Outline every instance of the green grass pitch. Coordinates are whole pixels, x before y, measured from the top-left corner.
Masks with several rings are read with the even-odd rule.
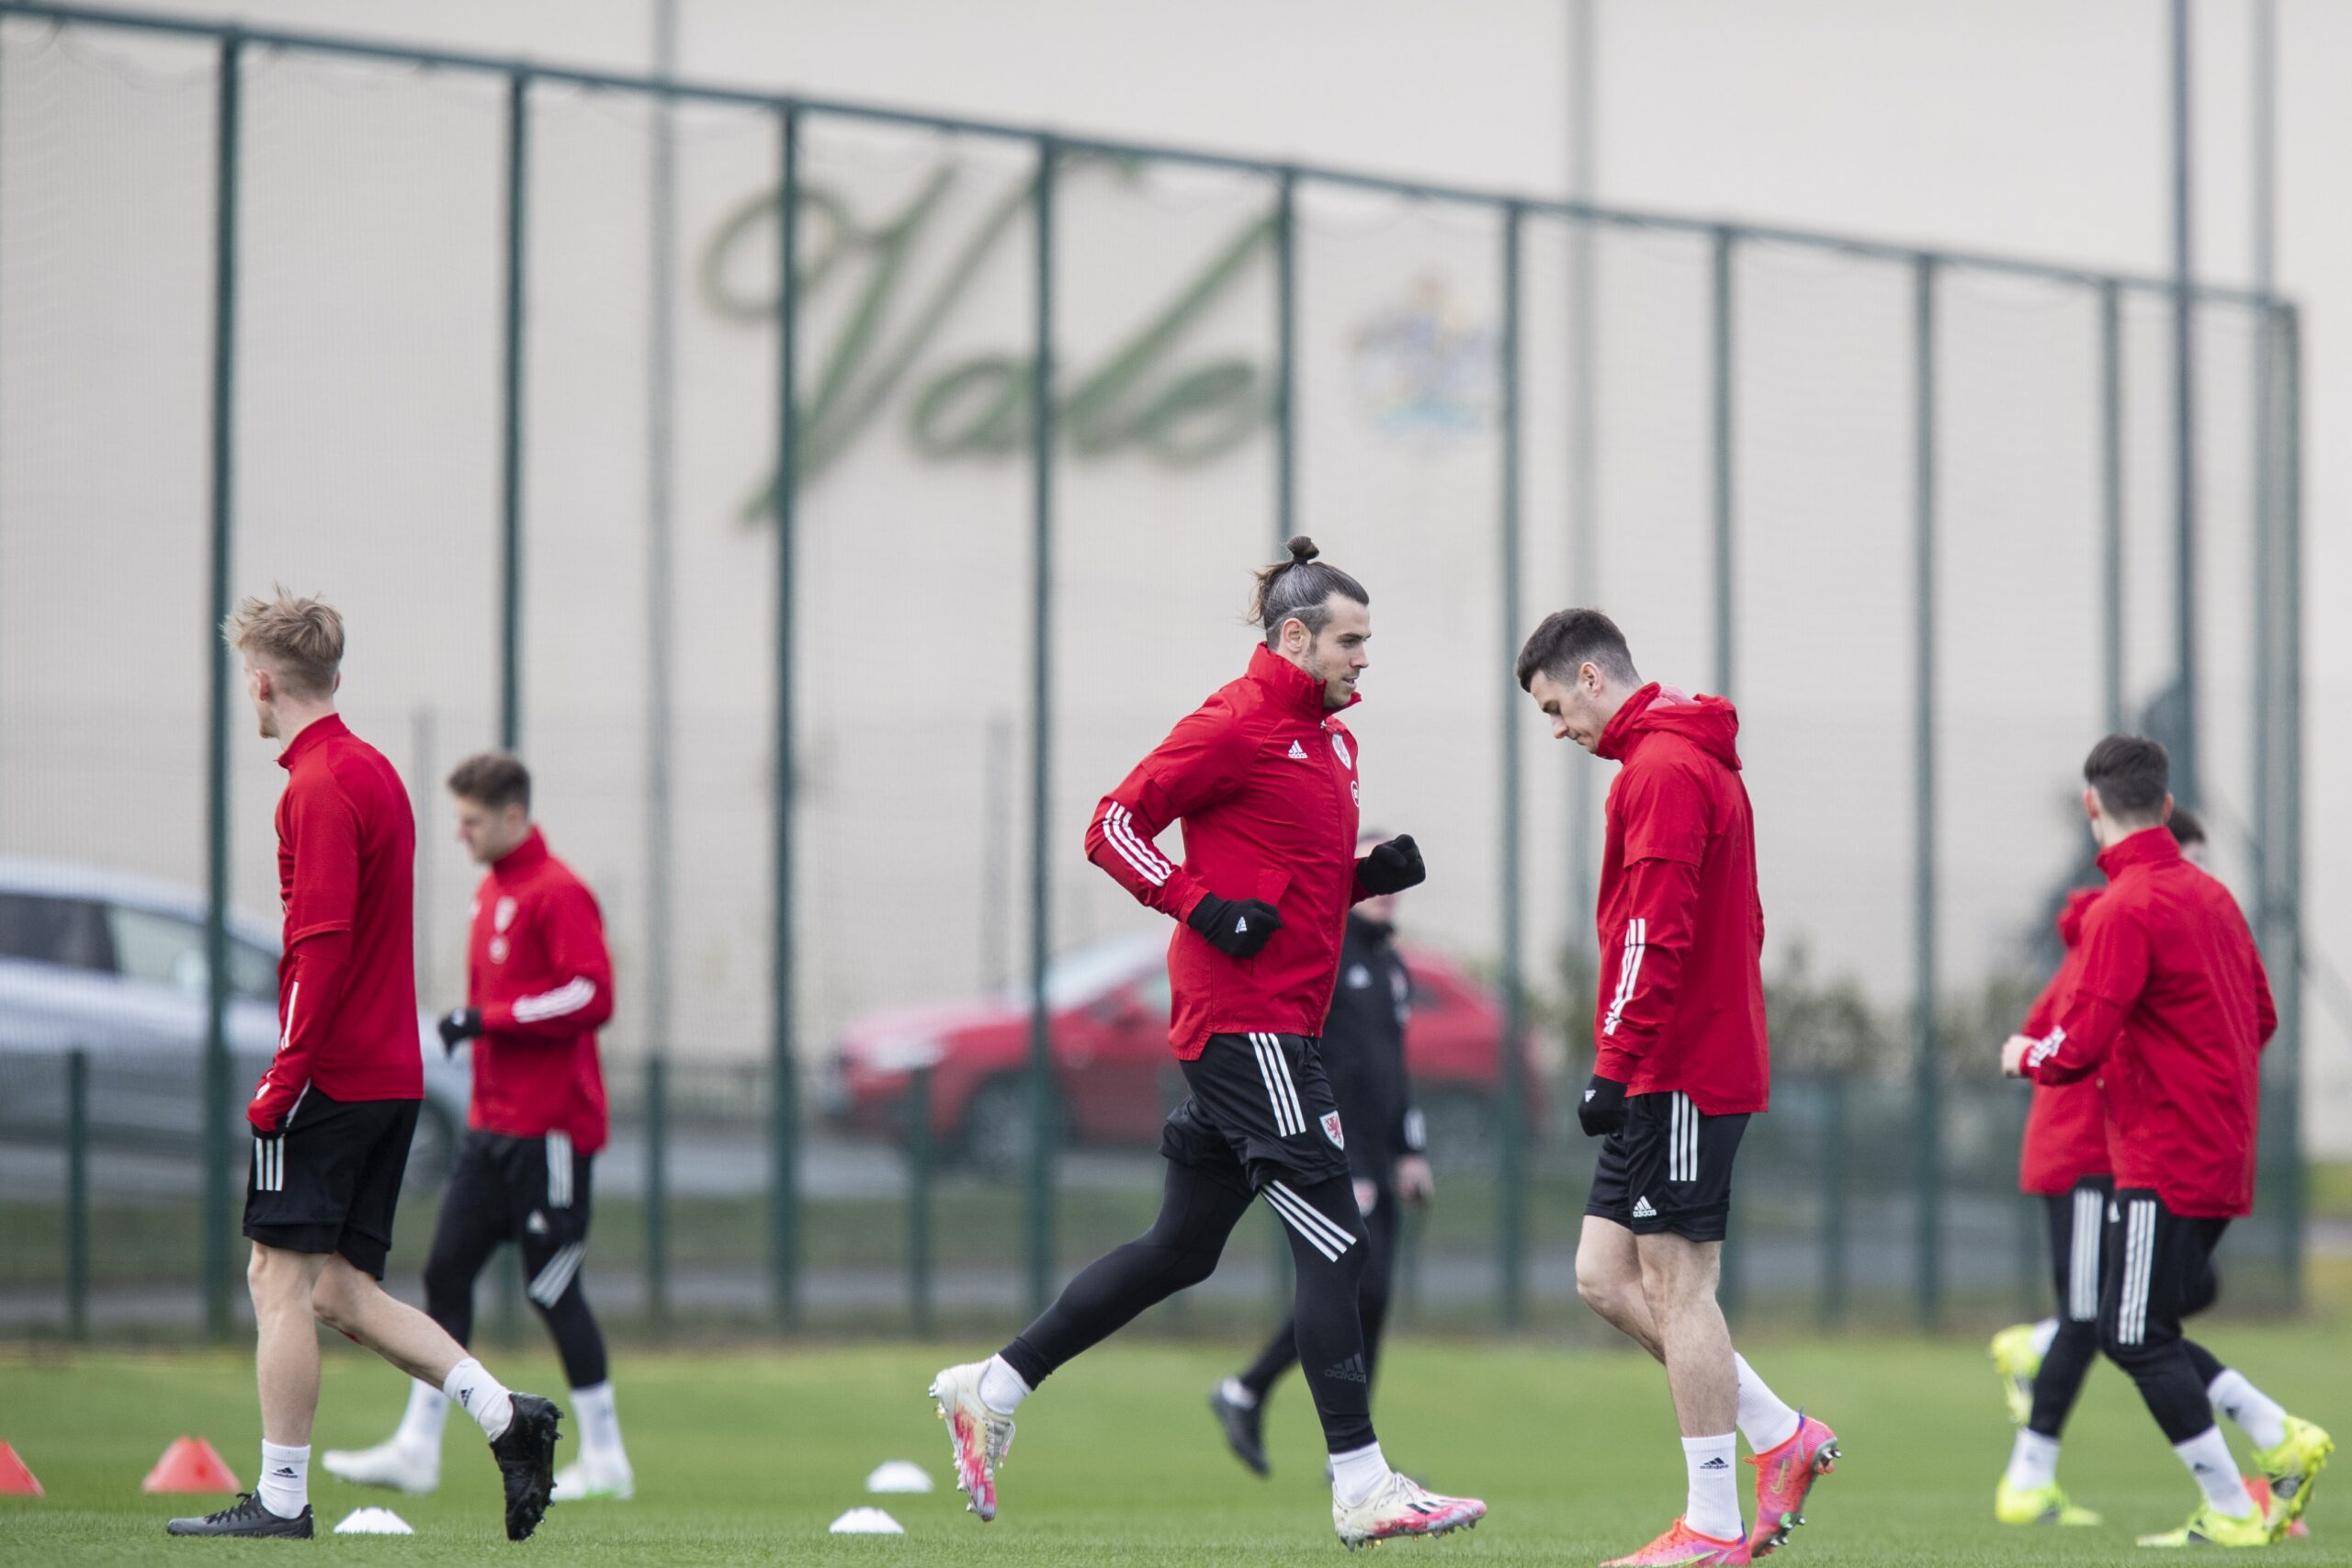
[[[284,1562],[297,1556],[351,1562],[598,1564],[1281,1564],[1338,1562],[1310,1407],[1295,1379],[1278,1391],[1270,1427],[1274,1479],[1250,1477],[1222,1450],[1203,1399],[1240,1352],[1209,1344],[1140,1337],[1106,1346],[1069,1369],[1024,1408],[994,1525],[978,1525],[946,1484],[945,1438],[922,1393],[932,1370],[985,1348],[858,1344],[774,1350],[617,1353],[615,1376],[640,1489],[634,1503],[559,1506],[526,1547],[503,1541],[494,1471],[462,1419],[452,1422],[440,1495],[395,1498],[314,1473],[312,1499],[323,1529],[364,1503],[389,1503],[417,1529],[413,1539],[322,1538],[311,1544],[166,1540],[163,1519],[216,1503],[142,1496],[139,1480],[172,1437],[207,1435],[250,1483],[259,1435],[248,1360],[230,1354],[0,1351],[0,1427],[48,1488],[43,1499],[0,1498],[0,1562],[31,1564]],[[1781,1561],[1804,1563],[2145,1562],[2131,1534],[2178,1524],[2194,1501],[2189,1483],[2113,1368],[2098,1368],[2068,1438],[2063,1480],[2109,1520],[2099,1531],[2005,1530],[1989,1520],[1990,1494],[2011,1434],[1978,1341],[1756,1341],[1749,1354],[1781,1391],[1832,1421],[1848,1452]],[[1683,1477],[1661,1373],[1634,1354],[1406,1338],[1385,1363],[1376,1413],[1391,1459],[1435,1486],[1484,1495],[1493,1512],[1475,1532],[1383,1548],[1381,1562],[1589,1564],[1639,1544],[1679,1512]],[[2301,1413],[2352,1438],[2352,1340],[2336,1328],[2217,1325],[2212,1345]],[[397,1418],[404,1389],[379,1363],[341,1346],[329,1353],[315,1450],[377,1441]],[[2299,1563],[2352,1563],[2352,1461],[2314,1492],[2312,1538],[2273,1549]],[[932,1495],[867,1498],[861,1483],[873,1465],[894,1457],[920,1461],[941,1485]],[[829,1537],[832,1517],[870,1500],[904,1523],[904,1538]],[[553,1361],[537,1348],[494,1359],[517,1385],[560,1393]]]

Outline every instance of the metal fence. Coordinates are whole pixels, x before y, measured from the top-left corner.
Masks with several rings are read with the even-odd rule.
[[[1409,1302],[1426,1317],[1518,1324],[1574,1316],[1570,1258],[1589,1150],[1555,1113],[1583,1072],[1601,767],[1545,739],[1509,669],[1528,624],[1562,602],[1609,605],[1649,672],[1736,697],[1759,831],[1780,1084],[1743,1162],[1758,1184],[1731,1273],[1742,1307],[1939,1318],[2032,1294],[2036,1224],[2007,1180],[2022,1100],[1989,1066],[2041,971],[2057,894],[2090,873],[2070,783],[2098,732],[2136,726],[2165,737],[2278,975],[2300,975],[2299,372],[2295,308],[2265,296],[700,85],[0,0],[0,844],[9,877],[78,898],[107,986],[70,1009],[37,994],[0,1057],[0,1297],[19,1322],[232,1324],[239,1032],[239,911],[266,909],[272,766],[243,729],[217,626],[233,597],[277,580],[328,593],[351,620],[345,710],[403,770],[421,818],[419,967],[426,1007],[455,998],[469,870],[441,842],[438,774],[486,744],[525,753],[554,843],[601,893],[620,966],[621,1011],[606,1036],[621,1111],[591,1287],[659,1325],[682,1312],[792,1325],[1012,1319],[1152,1207],[1149,1126],[1170,1077],[1093,1004],[1149,983],[1118,963],[1151,923],[1080,856],[1083,807],[1243,656],[1242,570],[1303,528],[1373,588],[1379,637],[1362,716],[1367,818],[1418,835],[1433,865],[1404,923],[1491,1025],[1484,1063],[1460,1075],[1442,1202],[1414,1234]],[[2289,1299],[2299,1269],[2301,985],[2281,983],[2282,1035],[2265,1061],[2264,1210],[2232,1246],[2246,1298]],[[1284,1268],[1271,1238],[1187,1307],[1262,1300]],[[208,1133],[184,1146],[152,1115],[101,1115],[114,1073]],[[412,1207],[395,1272],[426,1229]]]

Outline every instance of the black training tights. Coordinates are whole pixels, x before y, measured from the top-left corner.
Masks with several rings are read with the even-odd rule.
[[[1213,1274],[1227,1238],[1251,1201],[1250,1196],[1192,1166],[1170,1161],[1167,1168],[1161,1210],[1148,1233],[1112,1250],[1079,1272],[1052,1304],[1001,1352],[1007,1363],[1033,1390],[1057,1369],[1127,1324],[1147,1308]],[[1348,1452],[1374,1443],[1365,1343],[1357,1308],[1367,1235],[1348,1178],[1335,1177],[1306,1187],[1277,1180],[1269,1184],[1268,1201],[1284,1220],[1296,1267],[1296,1345],[1331,1453]]]

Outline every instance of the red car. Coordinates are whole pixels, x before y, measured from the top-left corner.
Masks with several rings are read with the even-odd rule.
[[[902,1137],[912,1073],[931,1068],[930,1129],[936,1145],[984,1170],[1004,1174],[1022,1168],[1030,1146],[1027,1064],[1031,1038],[1026,990],[996,998],[876,1010],[847,1023],[832,1056],[823,1100],[829,1120],[846,1130],[876,1136]],[[1165,1115],[1185,1091],[1166,1039],[1170,1005],[1165,935],[1144,935],[1103,943],[1058,959],[1047,974],[1049,1024],[1059,1114],[1066,1141],[1100,1146],[1155,1147]],[[1491,1109],[1500,1089],[1501,1005],[1451,962],[1424,949],[1399,944],[1414,985],[1407,1052],[1417,1100],[1428,1117],[1430,1146],[1440,1161],[1471,1165],[1488,1153]]]

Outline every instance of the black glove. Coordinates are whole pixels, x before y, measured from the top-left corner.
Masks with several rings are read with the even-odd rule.
[[[1607,1078],[1596,1071],[1586,1087],[1578,1111],[1578,1118],[1583,1130],[1589,1136],[1600,1137],[1618,1132],[1626,1122],[1626,1083]]]
[[[1425,865],[1415,840],[1408,835],[1402,835],[1374,847],[1356,866],[1356,880],[1361,889],[1370,897],[1396,893],[1420,885],[1426,878]]]
[[[1204,894],[1187,918],[1186,924],[1227,955],[1243,960],[1258,953],[1283,923],[1275,907],[1258,899],[1228,900],[1213,894]]]
[[[437,1028],[445,1048],[445,1055],[453,1055],[458,1044],[481,1035],[483,1032],[481,1014],[478,1008],[458,1008],[452,1010],[438,1021]]]

